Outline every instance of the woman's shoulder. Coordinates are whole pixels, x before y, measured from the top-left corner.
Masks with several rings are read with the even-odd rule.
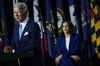
[[[70,35],[73,37],[79,37],[81,36],[77,33],[74,33]]]
[[[65,36],[63,34],[59,34],[58,38],[63,38]]]
[[[59,35],[57,38],[58,41],[60,41],[64,39],[65,38],[64,35]]]

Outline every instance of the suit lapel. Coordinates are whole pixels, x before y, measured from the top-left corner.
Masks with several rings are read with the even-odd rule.
[[[63,43],[62,43],[65,51],[66,49],[68,51],[66,47],[66,41],[64,36],[63,38]]]
[[[19,41],[19,24],[17,24],[15,30],[15,38],[17,41],[18,43]]]
[[[73,47],[73,38],[74,37],[70,36],[69,48],[69,52]]]

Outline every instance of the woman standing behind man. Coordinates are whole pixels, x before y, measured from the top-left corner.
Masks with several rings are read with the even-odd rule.
[[[78,66],[81,59],[80,55],[81,53],[80,54],[81,50],[81,45],[80,47],[81,43],[81,40],[78,34],[74,32],[74,29],[72,28],[74,28],[72,23],[69,21],[64,21],[62,27],[62,35],[58,37],[57,43],[56,46],[57,52],[56,56],[55,61],[58,66],[76,66],[77,65]]]

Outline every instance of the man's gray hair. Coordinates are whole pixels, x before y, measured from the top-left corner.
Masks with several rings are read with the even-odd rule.
[[[23,11],[23,13],[27,14],[28,17],[29,15],[28,8],[26,4],[23,2],[19,2],[15,4],[14,3],[14,8],[18,7],[19,8]]]

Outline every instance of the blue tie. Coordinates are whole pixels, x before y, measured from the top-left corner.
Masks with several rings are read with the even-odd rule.
[[[22,32],[22,25],[20,23],[19,28],[19,40],[21,38]]]

